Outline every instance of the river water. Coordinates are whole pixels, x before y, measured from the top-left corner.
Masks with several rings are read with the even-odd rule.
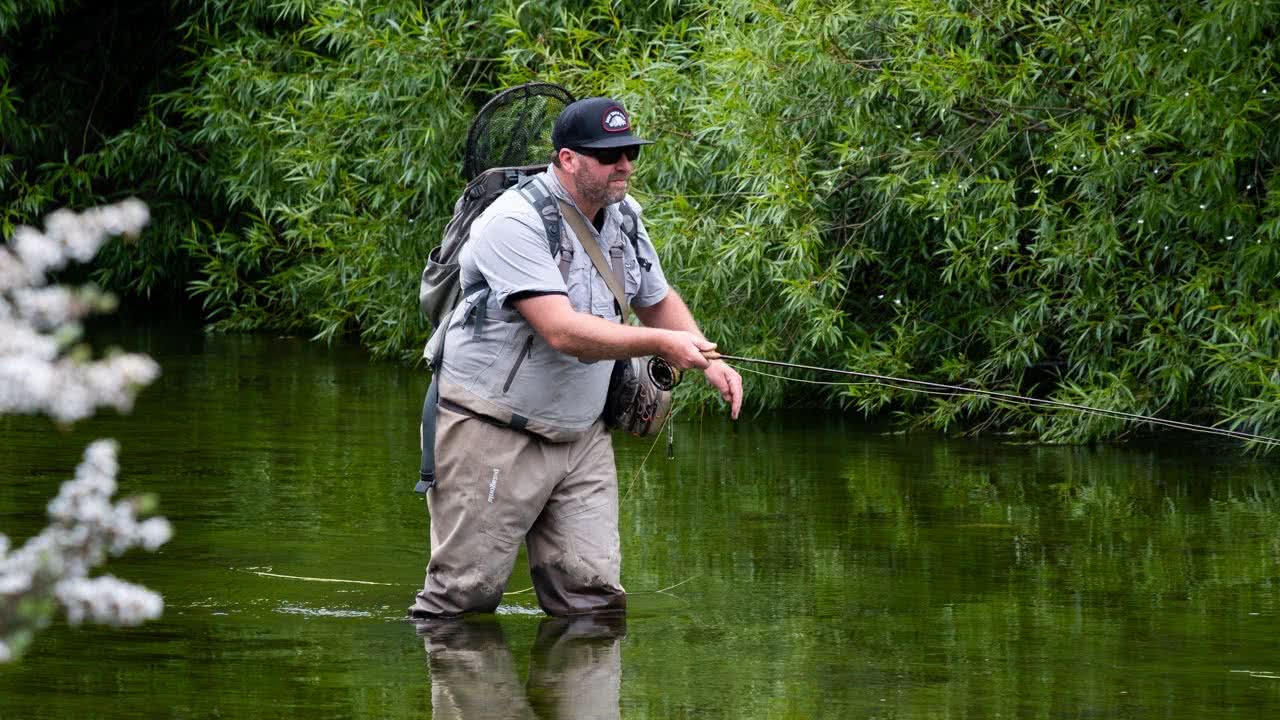
[[[40,527],[44,504],[93,438],[114,437],[121,443],[122,491],[157,493],[176,537],[156,555],[134,554],[110,562],[108,572],[159,590],[167,601],[163,619],[132,630],[52,625],[19,664],[0,667],[0,718],[589,717],[668,718],[1224,718],[1280,716],[1280,499],[1275,458],[1253,459],[1232,447],[1169,436],[1136,447],[1065,448],[899,434],[826,414],[777,414],[731,423],[715,415],[678,419],[674,461],[647,440],[618,438],[625,584],[632,596],[626,623],[550,621],[538,612],[522,555],[498,616],[421,632],[403,619],[425,565],[427,520],[423,501],[412,492],[417,463],[416,423],[426,379],[422,371],[370,360],[355,347],[328,348],[297,338],[209,336],[133,322],[113,331],[116,343],[155,356],[164,372],[128,417],[105,413],[66,432],[35,418],[0,418],[0,527],[19,543]]]

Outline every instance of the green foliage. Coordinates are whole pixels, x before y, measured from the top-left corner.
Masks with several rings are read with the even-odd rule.
[[[53,16],[64,9],[70,3],[66,0],[12,0],[0,0],[0,38],[9,35],[19,28],[35,20],[45,17]]]
[[[626,102],[642,132],[661,140],[641,158],[636,186],[667,269],[712,338],[736,354],[964,384],[1271,433],[1280,432],[1280,291],[1280,211],[1276,4],[1246,0],[1124,4],[1113,0],[930,2],[923,0],[658,2],[458,0],[429,5],[395,0],[191,1],[153,4],[170,22],[169,43],[182,59],[155,73],[137,119],[62,160],[31,149],[77,135],[37,121],[23,104],[35,85],[7,83],[15,59],[0,53],[0,201],[5,225],[70,200],[83,203],[127,189],[148,198],[159,221],[140,247],[106,257],[99,280],[133,293],[181,287],[196,294],[220,329],[269,328],[330,338],[355,332],[377,354],[415,356],[428,330],[416,311],[416,278],[460,188],[461,141],[470,115],[495,89],[533,78],[560,82],[579,95],[608,93]],[[914,423],[949,429],[1004,428],[1059,442],[1114,437],[1134,429],[1104,418],[1029,413],[979,398],[911,394],[865,383],[816,392],[813,386],[751,376],[748,399],[761,408],[790,404],[837,403],[868,413],[901,412]],[[73,3],[49,3],[42,14],[0,10],[0,29],[86,12]]]
[[[675,194],[664,200],[681,283],[697,286],[698,308],[725,346],[746,354],[1035,394],[1123,411],[1230,422],[1237,427],[1275,432],[1274,397],[1260,397],[1280,355],[1275,332],[1277,223],[1276,49],[1274,3],[1236,2],[1139,5],[1100,1],[1055,3],[894,2],[726,2],[709,9],[688,63],[663,75],[663,64],[640,60],[627,76],[646,80],[641,104],[676,118],[658,122],[669,139],[645,184]],[[1004,426],[1059,441],[1107,437],[1132,429],[1113,421],[1083,416],[1022,416],[978,397],[906,396],[875,385],[845,388],[842,400],[867,412],[904,408],[917,421],[942,428]],[[770,403],[785,397],[786,387],[751,388]],[[764,312],[742,316],[744,305]]]
[[[194,94],[184,100],[183,112],[201,122],[191,137],[207,151],[219,203],[242,210],[230,222],[197,225],[184,240],[184,247],[201,269],[191,287],[224,329],[272,328],[310,331],[322,339],[358,329],[374,352],[388,354],[418,345],[425,328],[416,311],[417,268],[443,224],[442,208],[449,207],[461,184],[456,164],[470,111],[466,104],[467,61],[455,55],[468,21],[462,16],[427,18],[412,4],[330,4],[287,33],[238,25],[233,33],[217,25],[192,25],[189,32],[208,50],[188,71]]]

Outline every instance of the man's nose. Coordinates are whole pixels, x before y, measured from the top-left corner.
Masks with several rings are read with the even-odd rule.
[[[615,169],[619,169],[624,170],[629,173],[633,170],[633,165],[632,160],[624,153],[619,156],[619,160],[614,165]]]

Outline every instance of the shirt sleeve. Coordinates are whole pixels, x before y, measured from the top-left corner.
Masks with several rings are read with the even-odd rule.
[[[471,237],[464,251],[470,253],[474,266],[490,289],[492,300],[503,307],[512,294],[566,293],[567,289],[556,258],[552,257],[544,228],[536,217],[532,220],[539,226],[534,227],[525,219],[498,212],[492,216],[478,218],[471,228]]]
[[[636,213],[638,222],[636,251],[640,265],[640,284],[637,292],[631,301],[632,307],[649,307],[659,302],[667,295],[669,288],[655,248],[648,234],[640,214],[641,206],[628,197],[624,202],[629,202]]]

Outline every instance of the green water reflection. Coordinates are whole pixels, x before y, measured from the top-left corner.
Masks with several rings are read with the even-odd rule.
[[[439,640],[456,653],[427,654],[433,640],[402,620],[425,563],[426,521],[423,503],[411,492],[416,466],[416,417],[426,381],[419,371],[371,362],[355,349],[320,347],[300,339],[177,334],[146,323],[116,333],[120,345],[152,353],[165,370],[131,417],[100,416],[66,433],[37,418],[0,418],[0,528],[20,540],[39,527],[44,503],[92,437],[120,440],[123,487],[156,491],[177,535],[159,555],[118,559],[110,570],[163,592],[168,606],[162,621],[126,631],[53,627],[20,664],[0,669],[0,718],[141,717],[429,717],[455,717],[460,697],[477,695],[514,717],[747,718],[897,718],[1272,717],[1280,710],[1280,498],[1274,459],[1249,459],[1230,448],[1173,438],[1145,447],[1113,449],[1048,448],[885,434],[854,421],[800,414],[748,419],[735,428],[717,417],[680,419],[675,461],[634,438],[618,441],[623,500],[624,581],[633,596],[624,631],[580,632],[543,621],[531,593],[510,594],[499,617]],[[319,582],[279,576],[361,580],[371,584]],[[508,590],[531,586],[521,566]]]

